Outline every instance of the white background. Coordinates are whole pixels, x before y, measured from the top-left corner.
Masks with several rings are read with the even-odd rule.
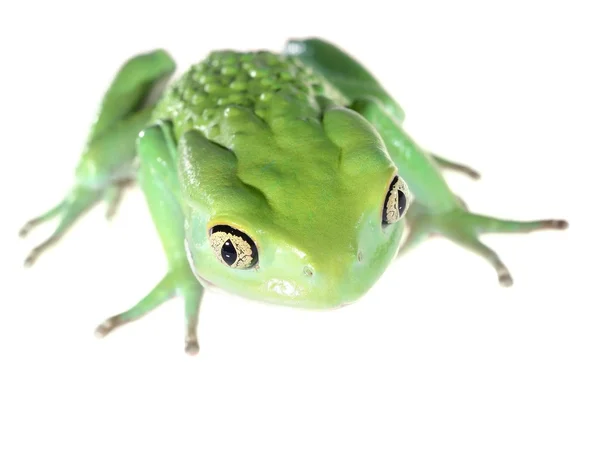
[[[600,449],[600,316],[598,279],[598,167],[600,108],[600,16],[593,2],[370,2],[334,6],[334,2],[279,2],[272,6],[257,2],[168,2],[5,2],[1,8],[2,218],[0,328],[0,448],[7,449],[328,449]],[[485,238],[511,269],[516,284],[510,289],[499,287],[494,271],[481,259],[442,239],[430,241],[393,265],[371,292],[353,306],[322,314],[269,306],[212,292],[205,296],[200,319],[200,355],[184,355],[182,302],[175,300],[101,341],[92,334],[99,321],[132,305],[163,275],[163,256],[139,190],[128,194],[115,222],[106,224],[103,205],[93,210],[30,271],[21,267],[28,250],[51,230],[46,226],[20,242],[16,232],[25,220],[54,204],[71,185],[72,173],[100,97],[120,64],[133,54],[160,46],[169,49],[183,69],[215,48],[280,49],[288,37],[320,36],[341,45],[365,63],[397,98],[407,112],[406,129],[422,145],[442,155],[471,164],[484,174],[481,182],[450,175],[451,185],[478,212],[517,219],[566,218],[572,225],[568,231]]]

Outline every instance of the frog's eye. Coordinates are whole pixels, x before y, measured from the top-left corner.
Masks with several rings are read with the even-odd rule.
[[[211,247],[217,259],[226,265],[238,269],[247,269],[253,267],[258,261],[258,253],[256,245],[248,235],[238,230],[226,225],[216,225],[209,230],[209,239]]]
[[[386,196],[382,213],[382,221],[383,225],[388,225],[399,221],[404,215],[407,209],[406,185],[398,176],[395,176],[391,183]]]

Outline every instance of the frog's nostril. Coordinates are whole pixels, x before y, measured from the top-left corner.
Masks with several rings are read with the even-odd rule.
[[[358,251],[357,256],[358,261],[361,262],[362,262],[363,258],[363,254],[362,251]]]
[[[305,266],[303,270],[303,272],[305,275],[310,277],[313,276],[313,269],[309,266]]]

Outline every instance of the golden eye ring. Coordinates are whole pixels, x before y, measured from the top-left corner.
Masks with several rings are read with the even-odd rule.
[[[385,200],[382,213],[382,222],[383,226],[398,222],[405,214],[408,207],[407,188],[403,180],[396,175],[390,184]]]
[[[248,269],[255,266],[258,261],[258,252],[257,247],[253,240],[246,234],[239,230],[227,225],[215,225],[209,231],[209,241],[213,252],[219,261],[228,266],[235,269]]]

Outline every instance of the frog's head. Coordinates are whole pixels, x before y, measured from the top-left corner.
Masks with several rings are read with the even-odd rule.
[[[267,123],[257,118],[252,112],[237,108],[230,108],[225,111],[220,137],[212,142],[196,131],[187,132],[181,139],[180,173],[186,208],[186,244],[190,262],[198,278],[237,294],[269,302],[312,308],[334,307],[356,300],[374,285],[396,254],[404,227],[402,217],[408,207],[409,194],[376,130],[361,116],[345,108],[331,108],[318,117],[291,120],[275,116]]]

